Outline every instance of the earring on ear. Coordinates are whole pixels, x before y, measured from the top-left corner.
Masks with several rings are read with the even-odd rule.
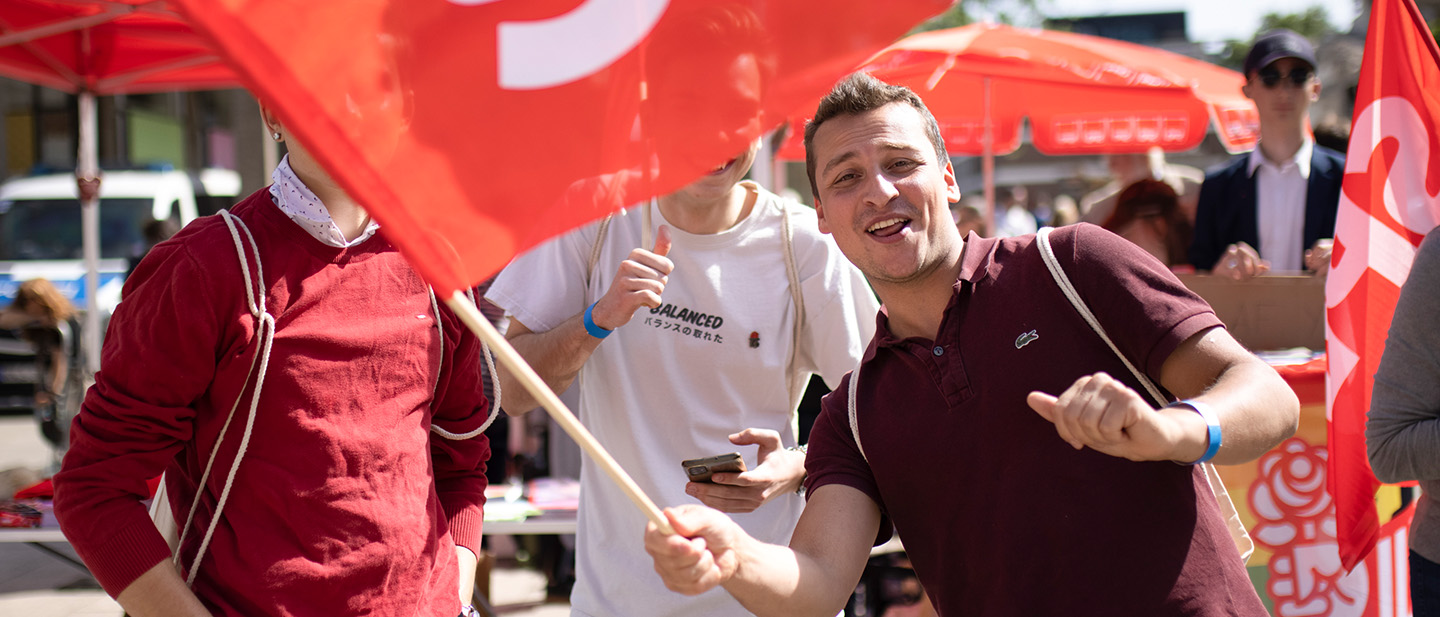
[[[272,140],[279,142],[282,140],[282,135],[277,130],[271,133]]]

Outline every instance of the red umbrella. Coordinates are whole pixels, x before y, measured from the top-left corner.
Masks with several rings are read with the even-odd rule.
[[[924,100],[940,124],[950,154],[986,155],[986,200],[993,205],[992,155],[1011,153],[1020,146],[1022,118],[1029,118],[1031,138],[1037,150],[1048,155],[1143,152],[1156,145],[1168,151],[1188,150],[1200,144],[1212,122],[1222,143],[1231,153],[1252,149],[1258,137],[1258,116],[1253,103],[1240,92],[1245,79],[1240,73],[1164,50],[1115,40],[1060,31],[1023,29],[991,24],[974,25],[921,33],[902,39],[876,54],[860,68],[880,79],[913,88]],[[805,156],[800,138],[794,135],[779,152],[782,157],[800,160]]]
[[[238,87],[238,78],[204,38],[196,34],[165,0],[5,0],[0,3],[0,75],[79,95],[79,146],[77,176],[90,179],[98,176],[95,95]],[[98,191],[85,191],[82,197],[82,233],[86,266],[86,298],[95,298],[98,279]],[[93,372],[99,365],[99,311],[88,309],[83,333],[88,367]]]
[[[185,20],[173,11],[170,2],[161,0],[7,0],[0,4],[0,75],[72,93],[90,92],[98,95],[237,87],[236,76],[204,38],[194,33]]]

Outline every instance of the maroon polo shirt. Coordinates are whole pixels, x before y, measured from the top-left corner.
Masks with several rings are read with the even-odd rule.
[[[921,581],[942,614],[973,616],[1101,615],[1106,616],[1265,615],[1200,469],[1170,462],[1137,463],[1065,444],[1051,424],[1028,407],[1025,396],[1034,389],[1058,395],[1081,376],[1103,370],[1143,394],[1142,387],[1070,305],[1043,264],[1034,235],[1008,239],[981,239],[972,234],[966,240],[961,270],[936,340],[894,338],[883,313],[862,365],[857,397],[858,423],[867,463],[853,442],[847,416],[848,377],[826,400],[810,437],[807,488],[812,492],[829,483],[851,486],[873,498],[885,517],[879,542],[887,538],[893,522]],[[1079,292],[1118,347],[1156,382],[1165,359],[1184,340],[1220,323],[1208,305],[1142,249],[1098,227],[1084,224],[1057,229],[1050,237],[1058,259]]]

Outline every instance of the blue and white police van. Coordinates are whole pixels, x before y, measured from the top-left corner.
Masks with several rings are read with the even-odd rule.
[[[163,169],[103,171],[100,190],[99,277],[97,296],[93,304],[85,293],[80,206],[74,172],[37,175],[15,179],[0,185],[0,307],[10,305],[21,282],[36,278],[50,279],[82,311],[98,307],[103,321],[119,303],[122,284],[132,258],[140,256],[147,247],[142,229],[153,220],[171,220],[179,229],[197,217],[233,203],[242,185],[238,174],[232,170],[208,169],[194,173]],[[29,407],[37,372],[28,345],[0,332],[0,408]]]

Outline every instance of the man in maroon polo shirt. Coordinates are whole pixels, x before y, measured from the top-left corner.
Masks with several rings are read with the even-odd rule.
[[[1275,372],[1233,341],[1208,306],[1144,251],[1093,225],[1069,226],[1051,236],[1058,260],[1121,352],[1180,403],[1155,410],[1144,398],[1141,385],[1066,301],[1041,260],[1034,235],[1002,240],[960,237],[947,212],[960,195],[936,123],[917,95],[857,74],[836,85],[806,129],[807,161],[821,226],[868,278],[885,306],[859,371],[852,426],[847,380],[828,398],[812,433],[807,464],[809,501],[788,548],[757,542],[722,514],[699,506],[666,510],[679,535],[666,537],[651,526],[645,544],[670,589],[693,594],[721,585],[757,615],[836,614],[853,590],[871,546],[898,530],[923,584],[942,615],[1265,615],[1197,461],[1236,463],[1252,460],[1294,432],[1299,401]]]

